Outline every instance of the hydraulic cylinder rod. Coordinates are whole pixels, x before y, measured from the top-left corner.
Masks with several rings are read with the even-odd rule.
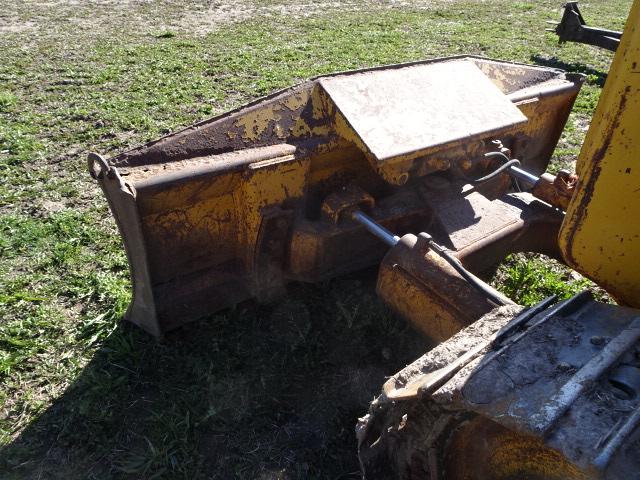
[[[538,182],[540,178],[516,166],[512,166],[509,168],[509,172],[513,177],[526,183],[530,186],[534,186]]]
[[[352,215],[353,219],[364,226],[369,232],[380,239],[388,245],[392,247],[396,245],[400,239],[400,237],[394,234],[373,220],[362,212],[355,210]]]

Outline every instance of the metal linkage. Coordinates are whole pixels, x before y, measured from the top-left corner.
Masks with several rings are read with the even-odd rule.
[[[499,306],[508,304],[509,300],[500,295],[484,282],[464,267],[458,259],[449,253],[449,251],[444,247],[438,244],[430,238],[429,243],[433,250],[439,254],[450,265],[466,280],[478,290],[485,294],[490,301]],[[426,234],[420,234],[424,236]]]
[[[492,302],[497,305],[504,305],[508,303],[508,299],[498,294],[489,286],[464,267],[459,260],[449,253],[446,248],[435,242],[430,235],[423,232],[420,236],[427,239],[429,246],[457,271],[463,278],[480,291]],[[400,237],[394,234],[379,224],[359,210],[355,210],[352,214],[353,219],[364,226],[368,231],[379,238],[391,247],[395,246],[399,241]]]
[[[603,470],[609,465],[613,456],[619,449],[624,442],[640,423],[640,409],[635,409],[620,428],[604,447],[595,459],[593,463],[598,469]]]
[[[531,186],[533,186],[539,181],[539,177],[536,176],[514,165],[510,167],[509,172],[512,176],[519,180],[523,181]]]
[[[396,245],[401,238],[391,232],[360,211],[356,210],[352,214],[353,219],[364,226],[369,232],[380,239],[388,245],[392,247]]]

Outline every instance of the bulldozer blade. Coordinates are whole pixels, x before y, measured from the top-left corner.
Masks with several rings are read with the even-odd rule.
[[[92,153],[89,157],[89,173],[99,182],[117,222],[128,257],[134,295],[126,317],[155,336],[185,323],[251,298],[263,301],[280,295],[289,281],[314,282],[379,263],[387,248],[343,213],[357,204],[378,222],[399,234],[423,230],[434,222],[438,210],[425,199],[426,179],[434,175],[458,180],[484,173],[491,163],[484,155],[499,140],[534,174],[544,172],[584,78],[554,69],[463,56],[382,67],[318,77],[108,159]],[[493,187],[497,196],[509,187],[503,183]]]

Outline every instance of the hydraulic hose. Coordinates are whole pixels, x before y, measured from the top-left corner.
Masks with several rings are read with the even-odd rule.
[[[492,172],[487,175],[474,180],[472,180],[472,184],[478,184],[486,182],[496,177],[513,166],[520,166],[521,164],[519,160],[515,159],[511,159],[502,165]]]
[[[477,179],[471,180],[469,181],[475,185],[483,183],[492,179],[499,175],[505,171],[511,175],[516,183],[516,187],[520,190],[518,179],[526,183],[530,186],[534,186],[540,178],[532,174],[521,168],[521,162],[517,159],[509,159],[508,156],[501,152],[489,152],[484,155],[486,157],[498,157],[504,160],[505,163],[489,174]]]
[[[499,295],[484,282],[478,278],[464,267],[458,259],[453,256],[443,247],[431,240],[429,241],[430,246],[466,280],[478,290],[482,292],[490,301],[499,306],[510,304],[506,300],[506,299]]]

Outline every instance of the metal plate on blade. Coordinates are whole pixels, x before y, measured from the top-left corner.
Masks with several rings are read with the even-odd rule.
[[[452,189],[451,193],[442,191],[426,192],[425,196],[438,215],[439,221],[453,248],[458,251],[486,238],[514,223],[523,222],[523,208],[526,204],[520,205],[508,203],[502,199],[489,200],[478,192],[467,193],[463,195],[458,191]]]
[[[526,122],[527,118],[519,110],[473,63],[465,61],[412,66],[390,70],[380,70],[353,75],[320,79],[320,83],[356,134],[379,162],[420,151],[427,151],[435,147],[478,136]]]

